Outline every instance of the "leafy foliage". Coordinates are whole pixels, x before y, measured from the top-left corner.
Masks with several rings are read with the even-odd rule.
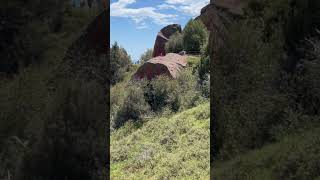
[[[131,64],[132,64],[130,56],[129,56],[124,48],[119,47],[119,46],[116,41],[112,46],[110,50],[110,70],[111,78],[110,82],[112,85],[123,80],[125,72],[127,72]]]
[[[71,179],[102,179],[107,174],[103,168],[106,160],[104,143],[105,139],[105,110],[106,104],[102,86],[94,82],[86,82],[79,80],[73,81],[60,82],[64,85],[57,89],[56,96],[49,100],[49,104],[46,110],[46,119],[40,140],[32,148],[26,155],[21,170],[20,179],[32,179],[36,178],[45,179],[59,179],[67,177]],[[78,161],[87,162],[82,164]]]
[[[128,78],[114,85],[111,89],[111,129],[112,131],[122,126],[128,121],[141,122],[147,117],[153,116],[156,114],[164,114],[169,113],[169,114],[194,107],[203,102],[208,98],[209,88],[209,81],[200,85],[197,70],[197,65],[192,66],[182,70],[182,71],[177,79],[172,79],[165,76],[160,76],[149,81],[131,82]],[[196,65],[200,60],[200,58],[194,56],[193,61]],[[134,69],[131,69],[127,75],[130,77],[134,72]]]
[[[62,14],[61,26],[57,29],[48,25],[50,21],[46,13],[58,15],[57,11],[64,11],[64,6],[60,9],[53,5],[51,1],[42,2],[38,1],[23,2],[11,1],[5,2],[1,1],[1,10],[7,11],[9,17],[24,12],[28,15],[26,23],[31,23],[31,30],[22,25],[29,32],[25,32],[21,26],[16,38],[23,40],[28,37],[28,48],[35,49],[31,57],[35,57],[38,46],[42,52],[26,67],[20,65],[16,75],[9,78],[0,77],[0,162],[0,179],[104,179],[106,175],[104,166],[106,161],[104,144],[105,138],[105,128],[107,110],[106,106],[108,94],[105,93],[107,74],[103,72],[107,69],[106,58],[94,56],[90,53],[80,56],[89,58],[80,60],[79,64],[73,65],[68,61],[64,61],[65,51],[77,37],[80,30],[92,19],[92,14],[84,10],[72,10]],[[12,45],[16,50],[9,53],[18,53],[15,55],[2,58],[1,61],[21,62],[25,60],[26,49],[13,43]],[[4,29],[11,26],[11,20],[6,22]],[[17,16],[16,21],[25,20],[24,17]],[[34,46],[38,41],[45,45]],[[29,34],[35,35],[29,39]],[[2,43],[12,43],[11,40]]]
[[[211,88],[213,92],[213,101],[215,105],[211,107],[217,123],[216,139],[218,156],[215,162],[221,162],[221,167],[214,168],[219,170],[236,166],[240,170],[233,173],[227,170],[217,174],[217,178],[228,179],[241,179],[244,175],[251,179],[305,179],[312,179],[320,176],[315,173],[314,163],[308,163],[306,159],[315,154],[305,154],[301,151],[292,151],[291,144],[282,141],[286,136],[290,141],[296,137],[292,134],[304,135],[308,131],[319,126],[319,119],[318,92],[316,92],[319,76],[318,57],[318,37],[317,30],[319,22],[316,17],[319,12],[319,3],[312,0],[304,1],[294,0],[268,1],[253,1],[249,2],[244,18],[233,21],[228,27],[228,33],[221,47],[215,52],[211,67],[212,79]],[[275,150],[278,146],[290,150],[290,154]],[[266,165],[251,171],[247,169],[260,163]],[[284,160],[280,157],[274,157],[274,152],[279,152],[288,159]],[[263,153],[252,153],[244,154],[262,147]],[[268,147],[269,143],[279,142],[273,149]],[[235,157],[244,155],[250,162]],[[299,138],[299,143],[304,144],[304,140]],[[310,139],[305,139],[307,145]],[[270,153],[267,158],[264,153]],[[318,149],[316,145],[311,148]],[[302,162],[296,165],[297,161]]]
[[[140,58],[139,63],[142,64],[151,59],[153,54],[153,49],[147,49],[146,52],[143,53]]]
[[[165,48],[166,53],[178,53],[182,51],[183,51],[183,34],[178,32],[174,34],[170,37],[168,42],[166,43]]]
[[[208,34],[207,36],[207,33],[206,28],[201,21],[199,21],[191,19],[187,24],[184,29],[183,32],[183,49],[189,53],[200,53],[202,46],[204,46],[206,43]]]
[[[275,40],[271,45],[260,40],[262,35],[259,30],[256,30],[254,25],[250,25],[244,21],[230,28],[231,33],[228,39],[228,47],[224,47],[220,49],[221,55],[218,63],[214,64],[214,68],[212,73],[213,81],[214,97],[216,112],[218,123],[217,132],[220,155],[221,158],[228,158],[234,154],[240,153],[249,149],[259,147],[270,138],[269,131],[270,126],[278,121],[272,118],[280,112],[276,110],[282,109],[281,105],[285,99],[273,86],[275,77],[279,76],[279,64],[281,45],[278,38],[274,38]],[[259,52],[256,51],[256,47],[259,47]]]
[[[60,0],[59,1],[51,0],[45,2],[43,1],[24,1],[15,0],[11,1],[2,1],[0,4],[0,18],[1,22],[0,29],[1,38],[0,49],[0,73],[6,73],[8,74],[17,73],[26,66],[41,61],[41,57],[46,49],[48,48],[47,39],[48,34],[52,32],[57,32],[61,29],[64,11],[64,1]]]
[[[120,110],[119,110],[114,123],[115,128],[117,128],[121,126],[127,121],[133,120],[134,121],[141,120],[143,116],[143,115],[147,114],[149,110],[149,106],[145,100],[144,96],[143,91],[140,87],[132,85],[133,86],[126,87],[128,88],[126,92],[127,94],[124,99],[123,103],[120,107]]]

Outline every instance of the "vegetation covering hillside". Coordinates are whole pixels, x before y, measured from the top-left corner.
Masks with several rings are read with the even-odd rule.
[[[239,156],[229,161],[215,163],[213,171],[213,177],[217,179],[232,180],[243,179],[262,180],[285,179],[296,179],[303,180],[312,179],[316,180],[320,179],[319,165],[320,153],[320,128],[312,128],[305,132],[292,135],[285,138],[276,143],[268,145],[260,149],[249,152]]]
[[[210,171],[210,164],[209,160],[210,154],[209,146],[210,130],[210,112],[209,103],[205,103],[185,111],[172,115],[159,117],[150,119],[142,125],[137,127],[133,124],[129,123],[114,132],[111,137],[111,179],[209,179]]]
[[[225,36],[221,44],[210,43],[209,49],[213,50],[211,62],[211,88],[213,92],[211,111],[214,118],[215,147],[214,151],[213,174],[218,179],[313,179],[319,178],[320,167],[319,162],[319,148],[320,106],[319,102],[320,66],[319,52],[320,39],[319,24],[320,10],[320,0],[281,0],[277,1],[259,0],[243,1],[244,13],[242,17],[226,17],[231,21],[223,20],[226,28]]]
[[[49,179],[106,179],[105,162],[105,129],[107,109],[104,98],[109,95],[104,92],[105,85],[94,79],[88,80],[81,77],[89,74],[77,72],[77,76],[57,75],[62,72],[71,73],[65,69],[72,70],[70,63],[65,61],[64,57],[67,50],[98,13],[92,9],[72,9],[66,1],[26,1],[15,0],[11,1],[1,1],[0,11],[1,19],[5,24],[1,24],[1,38],[7,38],[1,42],[0,57],[0,175],[0,179]],[[97,72],[102,72],[98,68],[93,70]],[[84,67],[90,67],[85,63],[83,63]],[[100,61],[96,61],[98,66]]]
[[[183,69],[177,79],[171,79],[165,76],[160,76],[151,80],[132,81],[131,78],[137,69],[142,64],[132,64],[128,67],[124,66],[114,66],[121,69],[115,71],[122,72],[122,78],[117,80],[115,84],[111,87],[111,173],[111,179],[209,179],[210,170],[209,153],[210,116],[209,95],[209,79],[208,68],[203,68],[205,54],[201,56],[187,56],[188,63],[187,68]],[[113,57],[120,57],[127,52],[123,48],[120,53],[115,42],[111,49],[111,54],[116,55]],[[121,64],[116,61],[122,58],[115,58],[115,64]],[[143,55],[145,60],[149,56]]]

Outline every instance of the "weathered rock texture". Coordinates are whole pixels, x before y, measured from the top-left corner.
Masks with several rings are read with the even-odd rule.
[[[240,18],[243,14],[243,4],[241,0],[211,0],[209,5],[208,5],[201,10],[201,14],[199,18],[206,26],[210,33],[209,42],[209,46],[211,50],[210,56],[213,61],[218,61],[218,49],[222,47],[224,40],[228,33],[227,26],[236,18]]]
[[[103,56],[105,60],[110,52],[108,31],[109,31],[109,9],[108,9],[101,12],[87,27],[81,34],[78,39],[76,39],[68,49],[63,60],[64,64],[66,64],[69,66],[63,66],[62,71],[57,74],[60,76],[86,76],[83,78],[90,79],[101,79],[105,84],[106,80],[100,77],[106,77],[106,70],[101,71],[102,67],[97,67],[101,65],[101,61],[107,61],[102,59]],[[103,67],[104,70],[108,67]],[[109,63],[104,63],[107,65]]]
[[[165,45],[168,40],[169,39],[171,35],[175,34],[176,32],[180,32],[180,34],[182,30],[180,25],[176,24],[171,24],[173,25],[169,25],[160,30],[160,31],[157,35],[155,42],[153,53],[153,57],[162,56],[164,56],[166,54],[165,49]]]
[[[142,65],[133,76],[133,79],[136,80],[148,79],[149,80],[154,78],[157,76],[161,75],[165,75],[172,78],[177,78],[182,68],[186,66],[187,64],[186,56],[182,56],[174,53],[169,53],[165,56],[160,56],[153,58]]]
[[[210,4],[205,7],[201,10],[201,14],[198,18],[204,23],[210,33],[208,45],[210,50],[209,53],[211,62],[210,63],[210,69],[213,69],[216,64],[219,64],[219,57],[221,57],[221,54],[219,54],[220,49],[224,47],[224,43],[228,34],[228,28],[235,20],[243,15],[243,5],[241,0],[210,0]],[[212,163],[217,155],[217,151],[219,147],[217,143],[218,142],[217,137],[218,120],[215,118],[217,114],[217,110],[216,109],[219,105],[220,101],[216,99],[214,93],[211,99],[211,104],[215,104],[211,108],[212,115],[213,117],[211,121],[211,129],[213,136],[211,140],[210,148],[216,150],[212,152],[212,156],[209,158]],[[215,91],[212,88],[214,78],[211,78],[211,92]]]

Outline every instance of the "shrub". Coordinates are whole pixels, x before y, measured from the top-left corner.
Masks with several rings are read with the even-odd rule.
[[[178,32],[174,34],[168,39],[170,40],[166,43],[165,47],[166,53],[178,53],[182,51],[183,51],[183,34],[182,34]]]
[[[165,76],[159,76],[159,77],[152,80],[144,89],[146,97],[146,101],[150,104],[152,110],[156,112],[161,110],[166,106],[170,106],[170,107],[173,111],[177,111],[179,108],[179,101],[177,93],[177,85],[176,81],[172,80]]]
[[[117,84],[111,88],[111,123],[112,125],[111,130],[117,129],[128,121],[138,122],[148,115],[155,113],[165,116],[175,112],[191,108],[205,101],[208,96],[208,88],[203,90],[202,86],[208,86],[210,82],[206,82],[207,84],[200,85],[198,79],[197,72],[193,73],[193,67],[183,69],[180,75],[177,79],[172,79],[166,76],[160,76],[150,81],[144,81],[138,82],[134,85],[129,82],[129,84],[122,82]]]
[[[183,31],[183,49],[189,53],[194,53],[199,54],[203,45],[205,45],[207,40],[207,33],[206,28],[201,21],[193,20],[191,19],[187,24]]]
[[[147,49],[146,52],[143,53],[140,58],[139,63],[142,64],[146,62],[152,58],[153,53],[153,49]]]
[[[60,86],[53,97],[51,97],[46,108],[44,127],[39,133],[41,133],[38,142],[32,145],[25,155],[19,179],[104,179],[106,174],[104,169],[106,161],[105,151],[106,125],[106,106],[105,95],[103,91],[103,86],[93,81],[87,82],[80,80],[65,80],[60,82]]]
[[[210,74],[210,58],[208,53],[206,49],[205,52],[202,52],[200,61],[198,65],[197,66],[198,74],[201,82],[202,81],[206,80],[208,74]]]
[[[2,23],[0,26],[0,32],[2,41],[0,44],[0,73],[4,72],[10,74],[17,73],[22,69],[31,64],[40,62],[41,57],[48,46],[47,37],[53,30],[55,32],[60,30],[63,17],[64,4],[62,0],[54,1],[56,0],[40,1],[34,1],[22,2],[18,0],[13,0],[9,2],[1,2],[0,9],[0,15]]]
[[[213,111],[215,115],[217,123],[217,141],[220,158],[229,158],[239,153],[262,146],[267,142],[270,142],[272,138],[269,131],[271,126],[280,122],[281,112],[287,102],[286,97],[279,90],[275,88],[275,79],[280,76],[280,63],[282,51],[281,35],[279,32],[274,34],[267,43],[263,39],[263,34],[259,25],[255,24],[255,21],[243,20],[231,25],[226,40],[225,46],[218,50],[218,54],[219,62],[213,60],[212,79],[213,99],[215,105]]]
[[[141,120],[145,114],[146,115],[149,111],[149,106],[145,100],[143,91],[141,87],[135,85],[131,85],[127,87],[127,93],[125,97],[122,105],[121,105],[119,110],[116,116],[114,123],[115,128],[119,128],[121,126],[126,122],[130,120],[135,121]]]
[[[152,110],[156,112],[160,112],[169,108],[171,111],[176,112],[180,110],[188,109],[195,106],[203,101],[204,101],[204,97],[201,96],[201,92],[198,85],[198,77],[193,73],[191,68],[183,70],[177,79],[171,79],[165,76],[161,76],[157,78],[152,80],[149,84],[145,86],[144,90],[147,102],[150,104]]]
[[[203,96],[201,94],[201,86],[199,86],[197,73],[194,73],[192,68],[188,68],[183,70],[177,79],[178,85],[178,93],[180,101],[180,109],[183,110],[191,108],[201,103],[205,100]]]

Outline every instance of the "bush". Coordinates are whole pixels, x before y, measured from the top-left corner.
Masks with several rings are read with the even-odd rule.
[[[286,96],[281,93],[275,86],[275,79],[280,76],[280,63],[283,45],[280,32],[276,33],[266,43],[263,39],[263,34],[256,21],[244,20],[233,24],[229,28],[229,32],[224,46],[219,49],[217,57],[220,61],[213,61],[212,78],[213,99],[215,105],[213,111],[215,115],[217,123],[217,137],[218,151],[221,159],[232,157],[247,150],[257,148],[272,140],[272,135],[270,135],[270,127],[277,123],[281,122],[281,118],[282,110],[288,102]]]
[[[208,46],[204,46],[207,47],[203,50],[202,50],[201,54],[201,58],[199,64],[197,66],[198,74],[201,82],[202,81],[203,81],[207,79],[208,75],[209,73],[210,75],[210,58],[208,52]]]
[[[158,76],[160,77],[154,79],[146,86],[145,87],[144,91],[146,96],[146,100],[150,105],[152,110],[156,112],[161,111],[164,107],[168,106],[174,111],[180,110],[179,109],[179,101],[177,91],[178,87],[176,81],[172,80],[165,76]]]
[[[193,20],[191,19],[187,24],[184,29],[183,32],[183,47],[186,52],[191,53],[199,54],[203,45],[205,45],[208,37],[207,33],[206,28],[201,21]]]
[[[75,38],[83,27],[90,19],[87,14],[80,13],[76,16],[73,11],[71,16],[64,17],[63,31],[59,31],[58,24],[42,13],[51,13],[59,9],[51,4],[59,1],[19,1],[18,5],[14,1],[6,2],[2,1],[0,6],[1,12],[8,5],[13,5],[16,9],[7,9],[13,13],[26,13],[30,21],[14,16],[13,20],[17,22],[28,23],[28,27],[22,24],[23,30],[15,38],[24,42],[28,47],[21,46],[4,49],[19,56],[8,55],[12,58],[16,58],[23,66],[19,66],[19,73],[13,77],[1,82],[0,95],[0,179],[7,179],[9,173],[12,179],[105,179],[105,149],[104,144],[106,132],[103,128],[108,124],[106,118],[109,108],[105,105],[108,94],[104,94],[108,86],[105,82],[106,58],[96,59],[96,57],[82,58],[74,64],[64,61],[65,51]],[[24,68],[24,60],[30,63],[28,68]],[[46,24],[52,22],[52,27],[48,28]],[[61,76],[55,76],[61,72],[65,73]],[[33,12],[28,12],[31,7]],[[5,40],[5,43],[12,43]],[[22,10],[18,6],[22,5]],[[10,27],[5,24],[5,28]],[[12,60],[0,58],[2,60]],[[36,16],[32,13],[37,12]],[[86,79],[86,81],[78,79]]]
[[[142,64],[146,62],[152,58],[153,54],[153,49],[147,49],[146,52],[143,53],[140,58],[139,63]]]
[[[178,32],[174,34],[168,39],[170,40],[166,43],[165,47],[166,53],[178,53],[182,51],[183,51],[183,34],[182,34]]]
[[[169,108],[172,112],[176,112],[182,110],[188,109],[197,105],[204,101],[204,97],[201,95],[200,86],[198,86],[198,77],[193,73],[191,68],[183,70],[177,79],[171,79],[165,76],[161,76],[153,80],[146,86],[144,90],[147,102],[150,104],[152,110],[156,112],[161,112],[161,111]]]
[[[115,118],[114,123],[115,128],[119,128],[121,126],[126,122],[131,120],[133,121],[137,121],[142,119],[144,115],[146,115],[149,111],[149,106],[145,100],[143,91],[141,87],[135,85],[131,85],[127,87],[126,93],[127,93],[125,97],[122,105],[121,105],[119,110]]]
[[[0,26],[0,34],[2,40],[0,44],[0,73],[6,73],[8,74],[17,73],[22,69],[31,64],[40,62],[41,57],[48,46],[47,37],[51,32],[55,32],[60,30],[63,17],[64,3],[62,0],[54,1],[56,0],[40,1],[25,1],[13,0],[9,2],[0,2],[0,15],[2,24]]]
[[[23,160],[23,165],[20,171],[18,179],[72,179],[104,179],[106,176],[105,166],[106,160],[105,152],[106,124],[106,116],[107,110],[104,91],[102,86],[93,81],[89,82],[85,82],[81,80],[67,80],[60,82],[60,86],[53,97],[49,100],[46,109],[44,126],[40,132],[39,141],[31,146],[30,150],[28,150]]]
[[[200,87],[198,83],[199,77],[198,79],[197,73],[194,73],[192,68],[188,68],[183,70],[177,79],[179,85],[178,88],[179,95],[180,101],[180,110],[185,110],[196,106],[201,103],[206,100],[205,99],[201,94],[201,85]]]
[[[140,122],[147,116],[153,116],[155,113],[159,115],[165,116],[175,112],[191,108],[205,101],[208,97],[209,89],[204,87],[209,85],[209,81],[206,81],[207,84],[198,84],[199,80],[196,71],[194,74],[191,66],[190,68],[183,69],[180,75],[177,79],[173,79],[166,76],[160,76],[149,81],[134,82],[134,84],[124,82],[118,83],[111,88],[111,130],[113,131],[124,125],[127,121]]]

